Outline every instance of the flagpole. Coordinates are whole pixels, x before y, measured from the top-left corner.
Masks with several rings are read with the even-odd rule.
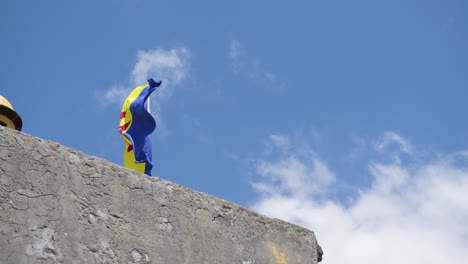
[[[161,81],[156,82],[151,78],[149,79],[148,80],[148,84],[150,87],[151,88],[155,88],[160,86],[161,85]],[[147,103],[147,108],[149,114],[151,110],[150,109],[150,96],[148,96]]]
[[[151,113],[150,106],[150,97],[148,97],[147,105],[148,107],[148,113]]]

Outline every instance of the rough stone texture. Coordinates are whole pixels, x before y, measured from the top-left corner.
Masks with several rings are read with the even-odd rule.
[[[262,216],[252,211],[231,203],[155,177],[148,177],[98,158],[86,155],[53,142],[40,139],[0,126],[0,263],[159,263],[163,264],[204,263],[236,263],[243,264],[266,263],[317,263],[319,247],[313,232],[295,225]]]

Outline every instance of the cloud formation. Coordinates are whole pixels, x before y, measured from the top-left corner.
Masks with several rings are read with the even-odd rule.
[[[404,163],[399,159],[390,159],[391,163],[368,162],[367,167],[374,180],[370,186],[362,187],[351,204],[345,205],[331,197],[339,179],[321,158],[312,151],[302,151],[311,148],[291,142],[291,138],[275,135],[270,137],[270,147],[275,145],[276,151],[273,159],[269,156],[257,162],[256,171],[259,176],[253,186],[260,196],[253,204],[252,208],[271,217],[279,218],[314,230],[324,251],[324,262],[335,264],[347,263],[354,264],[396,263],[403,264],[426,263],[465,263],[468,258],[468,187],[468,152],[460,152],[443,155],[431,160]],[[409,142],[396,133],[388,132],[375,144],[376,150],[385,155],[385,146],[394,145],[404,154],[417,155]]]
[[[188,76],[190,72],[190,61],[191,55],[189,50],[183,47],[168,49],[161,49],[141,50],[137,52],[137,61],[132,71],[129,75],[130,83],[126,85],[120,85],[114,86],[97,95],[102,106],[107,106],[113,104],[122,104],[127,96],[136,86],[144,84],[149,78],[160,79],[163,83],[161,87],[156,90],[150,98],[151,102],[151,112],[158,124],[159,128],[163,135],[167,133],[161,117],[161,105],[171,97],[174,91]]]
[[[229,59],[232,72],[237,75],[246,75],[249,79],[271,85],[281,87],[285,84],[277,79],[276,75],[264,69],[259,59],[248,54],[246,50],[238,40],[231,40],[227,54],[228,59]]]
[[[190,67],[190,53],[187,48],[181,47],[183,48],[175,48],[168,50],[159,49],[144,51],[139,51],[137,55],[137,62],[131,74],[131,78],[133,85],[137,85],[143,82],[144,83],[149,77],[153,77],[156,79],[161,79],[165,88],[158,91],[160,100],[166,100],[172,95],[173,89],[183,81],[188,75]]]
[[[157,100],[164,101],[170,98],[174,90],[182,81],[186,79],[190,69],[190,51],[184,47],[168,49],[167,50],[163,49],[141,50],[137,52],[137,61],[130,75],[130,83],[127,85],[120,85],[109,88],[104,93],[101,98],[102,103],[106,105],[113,104],[121,104],[132,89],[139,85],[144,84],[148,78],[161,79],[163,82],[163,86],[158,91]]]

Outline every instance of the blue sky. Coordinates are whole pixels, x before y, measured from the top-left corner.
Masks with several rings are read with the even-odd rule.
[[[153,136],[153,175],[254,209],[264,214],[296,223],[314,230],[325,251],[325,261],[329,263],[430,263],[461,263],[467,258],[468,230],[463,223],[468,222],[468,125],[466,121],[468,86],[468,3],[462,0],[350,1],[298,1],[286,4],[279,1],[239,1],[230,3],[218,1],[18,1],[3,1],[0,5],[0,94],[8,98],[23,119],[23,132],[49,140],[122,165],[123,143],[118,132],[119,112],[126,93],[150,77],[163,80],[163,84],[151,97],[151,109],[158,126]],[[406,255],[406,260],[389,249],[395,247]],[[367,246],[374,250],[361,254],[355,253]],[[437,247],[432,253],[426,250]]]

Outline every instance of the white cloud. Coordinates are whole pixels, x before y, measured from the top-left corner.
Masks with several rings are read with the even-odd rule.
[[[179,48],[163,49],[141,50],[137,52],[137,61],[132,71],[129,75],[130,83],[127,85],[120,85],[114,86],[96,95],[103,107],[113,104],[122,104],[130,92],[137,86],[145,83],[150,78],[157,80],[162,80],[162,85],[154,92],[150,98],[151,102],[151,112],[155,118],[160,130],[167,132],[161,117],[161,105],[171,97],[174,91],[188,76],[190,69],[190,51],[184,47],[177,47]]]
[[[421,161],[405,165],[397,159],[387,164],[370,162],[368,168],[374,180],[371,186],[362,188],[352,204],[344,205],[332,198],[330,194],[337,186],[338,179],[327,165],[315,154],[305,155],[302,150],[299,154],[294,150],[305,147],[290,145],[288,153],[279,145],[278,153],[282,153],[274,160],[263,159],[257,162],[259,181],[252,184],[261,197],[251,206],[256,210],[269,216],[286,220],[306,227],[314,231],[324,251],[324,263],[340,264],[345,263],[355,264],[396,263],[404,264],[425,263],[465,263],[468,258],[468,175],[468,152],[454,153],[421,163]],[[384,146],[390,142],[397,142],[402,153],[417,155],[407,141],[394,132],[387,132],[376,146]],[[289,141],[284,135],[280,142]],[[376,148],[383,153],[386,148]]]
[[[378,152],[384,152],[387,148],[393,144],[397,146],[398,147],[398,151],[403,153],[412,154],[413,150],[412,151],[413,148],[410,143],[409,143],[399,135],[397,133],[390,131],[386,131],[388,132],[385,132],[381,139],[375,144],[375,147]]]
[[[285,85],[283,81],[279,81],[275,74],[268,71],[263,68],[260,59],[251,56],[247,52],[240,42],[241,41],[235,40],[231,40],[227,54],[228,60],[229,58],[231,68],[233,73],[237,75],[243,74],[252,80],[277,87],[284,88]]]
[[[183,47],[166,50],[162,49],[144,50],[137,51],[137,61],[130,75],[131,84],[125,85],[120,85],[109,88],[101,95],[100,100],[104,105],[113,104],[121,104],[132,89],[139,85],[143,84],[150,78],[157,80],[159,79],[163,81],[163,85],[157,90],[158,100],[164,101],[170,98],[174,90],[182,81],[186,79],[190,69],[190,53],[188,49]]]
[[[289,151],[291,143],[289,138],[285,136],[274,134],[270,135],[269,139],[265,142],[265,153],[268,154],[272,154],[270,153],[274,151],[278,151],[281,153],[285,153]]]
[[[247,63],[248,58],[245,51],[244,50],[241,46],[240,42],[236,40],[231,40],[228,52],[228,57],[230,60],[232,69],[235,74],[237,74],[245,70],[246,66],[246,61]]]
[[[123,102],[128,95],[130,90],[130,88],[126,88],[121,86],[113,86],[107,90],[103,93],[97,93],[97,95],[98,99],[102,106],[106,107],[107,106],[114,103],[123,103]]]
[[[131,79],[134,85],[137,85],[144,82],[149,78],[160,79],[163,81],[163,86],[158,92],[160,98],[164,100],[171,96],[175,86],[179,85],[187,76],[189,69],[190,57],[190,53],[187,48],[181,47],[183,48],[175,48],[168,50],[159,49],[144,51],[139,51],[137,56],[138,60],[131,75]]]

